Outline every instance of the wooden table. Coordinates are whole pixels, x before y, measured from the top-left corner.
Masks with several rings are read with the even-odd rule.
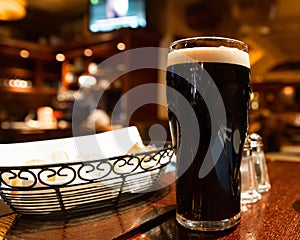
[[[261,200],[254,204],[247,206],[247,209],[243,209],[241,222],[235,229],[214,233],[203,233],[185,229],[177,224],[175,218],[175,186],[174,182],[168,186],[161,190],[130,203],[127,205],[86,216],[70,219],[63,219],[59,221],[41,221],[27,218],[23,216],[19,217],[11,228],[6,237],[8,239],[28,239],[32,240],[37,239],[53,239],[58,240],[73,239],[88,240],[98,239],[102,240],[109,239],[162,239],[166,240],[170,239],[221,239],[228,240],[243,239],[298,240],[300,239],[300,163],[294,162],[275,161],[273,162],[268,162],[269,175],[272,186],[270,191],[262,196]],[[167,173],[165,180],[169,181],[174,179],[174,173]]]

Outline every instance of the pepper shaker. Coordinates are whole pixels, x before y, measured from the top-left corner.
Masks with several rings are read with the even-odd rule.
[[[270,181],[269,178],[265,155],[264,152],[264,148],[263,144],[262,137],[256,133],[252,133],[249,137],[250,137],[250,145],[252,153],[255,168],[257,187],[257,191],[260,193],[268,192],[271,187]]]
[[[241,164],[240,170],[241,176],[241,205],[245,204],[254,203],[261,199],[261,195],[257,190],[257,186],[256,177],[253,159],[251,150],[250,141],[249,137],[247,137],[243,146],[243,150]]]

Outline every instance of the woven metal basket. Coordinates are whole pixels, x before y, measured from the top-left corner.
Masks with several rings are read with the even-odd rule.
[[[106,159],[95,160],[80,162],[62,163],[42,165],[0,167],[0,195],[4,200],[15,212],[23,214],[47,218],[65,216],[84,214],[93,211],[110,207],[116,206],[122,202],[126,202],[136,198],[152,190],[158,183],[161,176],[174,155],[172,148],[169,144],[168,146],[157,150],[136,154],[119,156]]]

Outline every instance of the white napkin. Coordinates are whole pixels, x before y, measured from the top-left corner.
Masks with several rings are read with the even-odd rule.
[[[70,162],[79,161],[95,160],[117,156],[124,155],[138,142],[142,142],[140,135],[136,127],[133,126],[125,128],[92,135],[51,140],[21,143],[5,144],[0,144],[0,166],[18,166],[38,164],[66,163]]]

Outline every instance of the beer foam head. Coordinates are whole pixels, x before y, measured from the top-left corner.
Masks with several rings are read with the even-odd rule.
[[[221,46],[222,47],[197,47],[182,49],[174,50],[168,54],[168,66],[176,64],[184,63],[197,62],[210,62],[227,63],[245,66],[245,67],[250,68],[250,62],[248,53],[239,49]]]

